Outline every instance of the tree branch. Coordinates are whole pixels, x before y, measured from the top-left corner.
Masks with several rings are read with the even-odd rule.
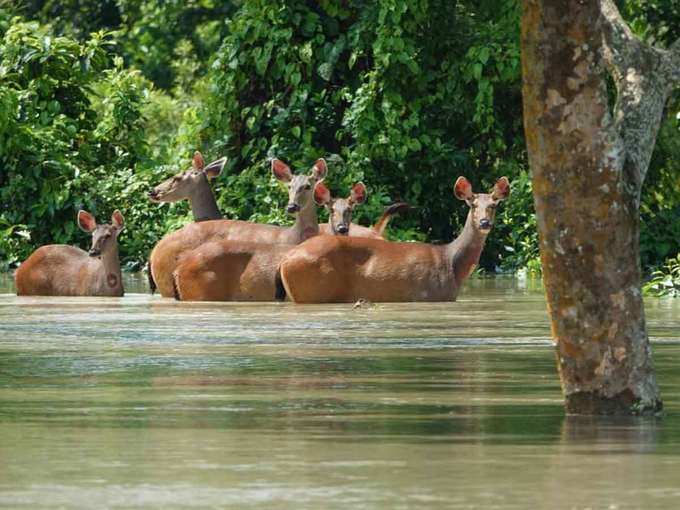
[[[604,39],[604,59],[610,71],[616,79],[625,78],[626,70],[638,62],[639,54],[651,48],[646,45],[636,37],[623,19],[613,0],[601,0],[601,11],[603,15],[603,22],[602,26]]]
[[[668,50],[656,48],[645,43],[635,36],[621,16],[613,0],[600,0],[600,10],[602,14],[603,58],[607,68],[614,79],[617,91],[617,100],[613,114],[618,135],[623,139],[626,155],[624,167],[624,177],[638,198],[646,175],[666,102],[676,82],[680,80],[680,41],[676,42]]]

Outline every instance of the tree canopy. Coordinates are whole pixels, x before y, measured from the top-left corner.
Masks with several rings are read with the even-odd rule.
[[[538,268],[536,225],[522,128],[518,0],[483,1],[405,0],[357,1],[353,0],[214,2],[208,0],[30,1],[0,2],[0,266],[13,266],[44,243],[84,243],[74,219],[80,207],[106,217],[117,207],[125,213],[128,231],[121,235],[121,256],[130,269],[141,267],[154,243],[164,234],[191,220],[187,203],[158,207],[145,197],[151,186],[189,163],[192,152],[200,148],[208,158],[229,157],[226,169],[213,185],[224,216],[264,222],[290,222],[283,208],[285,195],[269,174],[267,160],[275,155],[295,168],[308,168],[318,156],[329,161],[329,187],[340,194],[360,179],[369,186],[369,202],[355,216],[360,223],[372,224],[386,204],[396,200],[408,201],[415,210],[392,224],[391,238],[448,240],[461,228],[466,212],[451,192],[456,176],[466,175],[476,188],[490,188],[497,177],[509,176],[514,194],[501,213],[481,263],[485,269]],[[658,266],[680,250],[679,105],[677,93],[668,104],[642,198],[641,254],[644,267]],[[674,2],[622,2],[622,12],[638,35],[663,47],[678,36],[680,11]]]

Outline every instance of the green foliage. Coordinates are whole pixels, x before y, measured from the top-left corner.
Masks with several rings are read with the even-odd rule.
[[[170,0],[156,1],[134,0],[18,0],[10,5],[15,13],[51,26],[52,31],[58,35],[64,35],[80,40],[88,38],[90,33],[102,30],[116,30],[116,37],[119,43],[117,50],[125,59],[126,63],[141,70],[147,78],[163,89],[170,89],[190,72],[191,81],[208,69],[206,64],[219,45],[222,37],[226,32],[226,19],[234,10],[233,2],[208,0]]]
[[[680,167],[680,122],[676,109],[670,108],[669,114],[661,127],[643,191],[641,207],[641,252],[642,268],[656,267],[668,257],[680,251],[680,175],[678,171]]]
[[[643,292],[645,295],[658,297],[663,296],[676,297],[680,297],[680,254],[675,257],[668,259],[661,268],[653,272],[650,279],[643,287]]]
[[[528,172],[523,170],[513,179],[510,198],[499,211],[494,239],[503,246],[496,250],[500,259],[498,265],[504,269],[509,270],[525,269],[532,273],[540,273],[539,247],[535,213],[534,210],[531,180]]]
[[[107,38],[101,33],[84,44],[62,37],[52,37],[46,29],[35,23],[22,23],[16,18],[4,35],[0,52],[0,156],[4,172],[0,175],[0,201],[4,204],[0,219],[10,226],[22,224],[31,232],[35,231],[32,239],[34,243],[63,242],[73,235],[75,223],[66,219],[75,218],[75,208],[88,202],[83,193],[86,186],[86,176],[81,175],[82,162],[96,158],[98,147],[85,143],[96,126],[96,119],[87,94],[87,89],[105,65]]]
[[[78,230],[75,221],[78,209],[83,208],[95,214],[99,221],[106,222],[115,207],[124,210],[129,234],[122,237],[125,257],[139,260],[158,237],[159,231],[152,220],[157,207],[151,205],[144,195],[157,176],[151,171],[144,131],[145,121],[141,113],[150,85],[138,72],[123,68],[120,58],[112,64],[108,49],[113,45],[108,34],[99,32],[82,43],[67,37],[52,36],[47,28],[15,18],[3,36],[0,48],[0,160],[3,170],[0,176],[0,228],[3,234],[0,243],[0,258],[5,266],[23,260],[38,245],[54,243],[86,244],[86,235]]]
[[[208,0],[170,0],[160,1],[118,0],[117,5],[122,21],[121,31],[122,49],[128,63],[142,71],[146,77],[162,88],[170,89],[179,82],[185,85],[207,70],[207,63],[219,45],[221,38],[226,31],[225,19],[234,9],[232,2]]]
[[[156,239],[191,219],[187,202],[160,207],[146,200],[148,188],[186,165],[193,150],[201,149],[208,158],[227,155],[227,167],[213,185],[224,216],[263,222],[287,223],[284,190],[270,175],[268,160],[276,155],[298,171],[307,171],[319,156],[329,162],[328,184],[334,194],[346,194],[353,183],[362,180],[369,188],[369,201],[355,212],[356,222],[374,224],[386,204],[399,200],[410,202],[414,210],[392,221],[388,234],[392,239],[448,241],[462,228],[468,208],[453,197],[452,186],[458,175],[468,176],[476,190],[488,190],[502,174],[512,180],[512,196],[501,208],[480,263],[485,270],[540,270],[535,216],[523,136],[521,104],[518,1],[381,0],[375,3],[356,0],[253,0],[246,2],[217,2],[213,0],[83,0],[0,0],[0,225],[0,264],[14,265],[42,243],[86,244],[86,236],[75,227],[75,213],[83,206],[104,221],[115,207],[123,210],[128,227],[121,239],[121,253],[128,267],[141,267]],[[680,250],[680,151],[678,94],[670,102],[643,193],[641,224],[642,264],[647,270]],[[637,34],[664,47],[680,35],[680,14],[674,2],[638,0],[620,6]]]
[[[628,0],[624,2],[618,1],[620,11],[634,32],[648,43],[664,47],[668,46],[680,38],[680,4],[675,0]]]
[[[411,215],[397,221],[402,239],[407,233],[424,232],[432,239],[449,240],[463,224],[467,207],[453,198],[452,185],[458,175],[467,175],[478,188],[490,188],[497,177],[510,170],[510,178],[525,164],[521,144],[519,72],[518,12],[516,2],[507,2],[493,10],[482,3],[459,4],[452,17],[449,2],[392,0],[377,3],[325,1],[315,9],[305,2],[248,2],[241,7],[230,23],[230,31],[217,54],[209,76],[211,83],[204,116],[209,123],[197,133],[218,152],[229,154],[231,174],[220,194],[220,203],[235,216],[269,221],[282,219],[278,212],[271,213],[271,206],[284,200],[264,170],[267,158],[275,155],[305,169],[317,157],[330,154],[335,162],[328,173],[332,189],[346,190],[356,180],[365,180],[374,198],[358,212],[358,221],[371,224],[388,201],[404,200],[417,207]]]
[[[0,260],[0,271],[6,271],[11,267],[21,261],[20,254],[22,251],[22,245],[30,241],[30,233],[26,230],[25,225],[11,225],[0,215],[0,255],[4,256]]]

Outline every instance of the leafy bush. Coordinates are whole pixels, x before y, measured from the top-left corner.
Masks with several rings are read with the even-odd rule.
[[[218,201],[234,216],[265,221],[282,220],[279,211],[270,209],[284,200],[263,168],[273,154],[303,169],[319,156],[331,154],[330,187],[344,191],[356,180],[365,180],[373,198],[356,216],[359,222],[372,223],[387,202],[403,199],[416,207],[413,213],[394,222],[403,229],[398,236],[423,231],[428,238],[449,240],[465,221],[466,207],[453,197],[452,185],[458,175],[467,175],[478,188],[490,188],[497,177],[511,169],[516,173],[523,163],[524,154],[516,149],[521,145],[518,30],[518,10],[514,1],[502,4],[501,15],[484,4],[460,4],[455,16],[451,16],[448,2],[390,0],[378,3],[326,1],[314,7],[305,2],[247,2],[238,10],[208,75],[211,85],[202,117],[208,122],[196,133],[217,152],[229,154],[231,171]],[[432,22],[446,17],[451,23]]]
[[[275,155],[303,172],[321,155],[329,161],[329,186],[334,194],[346,194],[352,183],[363,179],[369,189],[369,200],[355,215],[360,224],[373,224],[387,203],[401,199],[413,205],[412,212],[394,220],[388,232],[392,239],[448,241],[463,227],[468,208],[453,197],[452,185],[458,175],[468,176],[476,190],[489,190],[498,176],[505,175],[512,181],[512,196],[501,208],[480,264],[486,269],[538,271],[538,239],[522,129],[518,1],[383,0],[374,3],[355,0],[254,0],[246,2],[214,2],[210,0],[0,1],[0,224],[0,264],[15,265],[40,244],[55,242],[85,244],[86,236],[75,227],[75,213],[83,206],[103,220],[118,206],[125,214],[128,228],[121,238],[121,254],[128,267],[141,267],[157,238],[191,220],[187,203],[157,206],[146,199],[147,189],[186,164],[193,150],[202,149],[207,157],[229,156],[227,166],[214,185],[220,209],[229,217],[281,224],[292,220],[284,211],[285,193],[270,175],[267,160]],[[646,271],[680,250],[679,93],[669,103],[643,192],[641,214],[641,255]],[[637,34],[656,44],[668,45],[680,32],[680,11],[669,3],[638,0],[620,5]]]
[[[661,268],[653,272],[649,281],[643,285],[643,294],[657,297],[661,296],[680,297],[680,254],[673,258],[668,259]]]
[[[533,198],[531,180],[527,171],[522,170],[514,179],[510,198],[506,201],[498,213],[498,226],[493,239],[502,246],[493,251],[498,253],[498,266],[503,270],[515,271],[519,269],[525,269],[532,273],[540,273],[539,244]]]
[[[149,168],[153,166],[148,157],[148,147],[144,140],[144,120],[141,113],[149,85],[137,72],[124,69],[119,58],[113,66],[107,50],[112,44],[109,35],[101,32],[81,43],[67,37],[52,37],[48,28],[14,18],[0,43],[0,161],[3,171],[0,175],[0,224],[4,234],[0,246],[0,259],[6,265],[25,259],[36,246],[51,243],[84,244],[86,235],[78,230],[75,221],[77,210],[83,208],[93,212],[100,221],[106,221],[113,209],[122,208],[128,220],[128,233],[121,239],[125,259],[140,258],[160,235],[152,219],[156,207],[151,206],[144,196],[150,185],[157,178]]]

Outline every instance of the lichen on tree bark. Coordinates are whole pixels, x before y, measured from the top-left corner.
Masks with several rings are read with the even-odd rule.
[[[646,329],[640,285],[639,250],[639,197],[667,97],[670,92],[676,54],[674,50],[659,50],[645,45],[632,34],[610,0],[524,0],[522,20],[522,57],[525,130],[532,174],[544,278],[553,335],[557,343],[557,359],[568,412],[584,414],[656,412],[661,406]],[[609,71],[617,87],[617,105],[610,112],[605,72]]]

